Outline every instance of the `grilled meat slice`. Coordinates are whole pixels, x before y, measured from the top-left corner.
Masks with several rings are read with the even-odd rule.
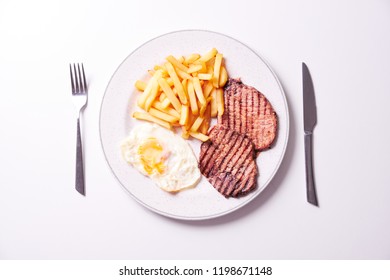
[[[264,95],[253,87],[243,84],[240,79],[232,79],[231,77],[225,87],[224,94],[224,101],[225,103],[224,114],[218,118],[218,123],[247,136],[253,141],[255,147],[256,153],[270,147],[276,138],[277,130],[277,116],[271,104]]]
[[[243,195],[257,187],[257,166],[255,160],[255,151],[252,141],[244,135],[232,129],[227,128],[222,125],[215,125],[210,131],[209,135],[210,139],[202,144],[200,153],[199,166],[202,173],[214,187],[217,190],[226,197],[236,197]]]

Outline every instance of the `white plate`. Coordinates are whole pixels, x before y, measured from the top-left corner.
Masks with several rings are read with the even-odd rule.
[[[282,88],[276,76],[263,59],[245,45],[238,41],[222,34],[206,31],[191,30],[169,33],[148,41],[129,55],[118,68],[112,77],[108,85],[102,102],[100,116],[100,133],[102,146],[108,163],[118,180],[128,193],[140,203],[151,210],[162,215],[178,219],[189,220],[201,220],[213,218],[224,215],[236,210],[245,205],[259,195],[269,183],[277,172],[284,155],[288,139],[289,119],[287,102]],[[132,111],[139,110],[135,103],[138,93],[133,86],[137,79],[143,79],[147,77],[146,71],[163,62],[165,57],[171,54],[175,56],[186,55],[193,53],[205,53],[214,47],[224,55],[227,69],[230,77],[240,77],[244,83],[255,87],[267,97],[273,106],[278,116],[279,127],[277,140],[273,148],[261,154],[257,160],[259,173],[257,189],[244,197],[227,199],[221,195],[203,177],[196,188],[190,189],[174,194],[168,193],[160,189],[148,178],[142,175],[123,160],[120,149],[120,143],[129,133],[134,124],[138,121],[131,118]],[[199,157],[199,141],[195,140],[189,142]]]

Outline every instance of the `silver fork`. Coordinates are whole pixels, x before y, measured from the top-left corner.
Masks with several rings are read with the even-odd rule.
[[[78,62],[77,64],[70,65],[70,73],[72,89],[72,94],[74,103],[78,111],[77,126],[77,137],[76,160],[76,169],[75,188],[80,194],[85,195],[84,178],[84,170],[83,159],[82,146],[80,126],[80,115],[83,110],[87,104],[88,96],[88,91],[87,86],[83,64],[80,65]]]

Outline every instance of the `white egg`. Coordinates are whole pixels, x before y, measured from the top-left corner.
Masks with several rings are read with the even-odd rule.
[[[162,189],[169,192],[176,192],[187,188],[194,187],[198,182],[201,176],[197,160],[189,144],[181,137],[175,134],[171,131],[154,124],[144,123],[134,127],[127,138],[123,142],[121,146],[123,158],[130,164],[143,174],[149,177]]]

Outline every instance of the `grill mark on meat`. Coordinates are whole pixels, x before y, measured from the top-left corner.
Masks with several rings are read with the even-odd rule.
[[[239,192],[238,193],[237,189],[242,189],[245,187],[244,182],[245,178],[245,174],[247,177],[249,176],[253,177],[253,180],[255,180],[257,176],[257,169],[252,169],[248,171],[248,167],[253,166],[251,165],[256,166],[256,164],[252,155],[254,154],[248,154],[241,163],[238,168],[232,170],[232,174],[239,183],[235,185],[233,189],[232,190],[231,196],[237,196]]]
[[[202,173],[205,172],[206,169],[210,159],[214,152],[216,147],[212,144],[213,143],[209,141],[204,143],[201,146],[201,155],[199,161],[199,169],[200,167]],[[210,137],[216,137],[216,133],[217,134],[222,131],[220,131],[213,128],[209,131]]]
[[[245,167],[243,168],[233,169],[232,174],[236,176],[238,180],[241,180],[242,177],[248,168],[248,166],[250,166],[252,162],[254,162],[253,158],[249,156],[243,161],[241,167]]]
[[[233,133],[235,132],[231,130],[227,130],[229,131],[226,135],[230,134],[232,136],[230,137],[224,137],[223,141],[224,142],[220,144],[222,149],[221,148],[222,151],[216,156],[215,163],[212,168],[209,174],[209,176],[213,176],[219,170],[224,170],[222,167],[228,153],[235,152],[233,149],[235,145],[239,135],[238,133]],[[224,147],[228,144],[228,148]]]
[[[228,173],[229,179],[226,183],[226,186],[222,194],[226,197],[230,196],[235,187],[237,183],[237,181],[231,173]]]
[[[206,142],[201,145],[201,150],[200,154],[204,156],[200,156],[199,165],[200,170],[202,173],[206,173],[206,170],[207,164],[215,150],[215,145],[212,144],[212,142]]]
[[[230,94],[227,96],[228,102],[228,111],[234,112],[234,94]],[[233,128],[234,128],[235,124],[235,116],[233,114],[229,114],[229,118],[228,127]]]
[[[225,182],[226,182],[226,178],[228,174],[224,172],[221,172],[212,177],[211,181],[215,182],[214,183],[213,185],[216,190],[222,194],[224,194],[224,191],[226,187]]]
[[[251,177],[249,175],[256,170],[256,166],[255,162],[251,162],[251,163],[245,171],[244,173],[243,171],[243,176],[244,180],[240,180],[243,182],[239,185],[239,187],[234,190],[232,194],[233,196],[237,196],[245,187],[248,181]]]
[[[221,170],[225,170],[225,168],[228,163],[227,159],[232,155],[235,154],[239,147],[237,144],[238,140],[240,142],[242,141],[242,137],[240,137],[241,135],[237,133],[232,130],[227,129],[224,127],[219,128],[224,131],[228,131],[223,139],[223,141],[227,141],[222,143],[220,139],[216,139],[215,143],[221,145],[222,151],[216,158],[215,162],[219,169]],[[229,140],[229,143],[228,148],[225,148],[226,145]],[[231,135],[228,140],[227,135]]]
[[[255,183],[255,178],[251,176],[249,176],[248,175],[247,180],[244,187],[241,191],[241,193],[246,193],[253,189],[255,187],[256,181]],[[251,167],[256,169],[257,166],[255,164],[250,166],[253,166]]]
[[[235,135],[236,139],[231,142],[235,141],[234,142],[234,144],[233,144],[231,149],[227,151],[226,150],[226,155],[223,155],[223,159],[220,165],[221,170],[226,170],[227,166],[229,163],[232,157],[236,154],[240,154],[240,149],[242,141],[243,143],[244,138],[241,134],[235,133]],[[222,158],[222,155],[221,156]]]
[[[215,184],[214,187],[220,192],[221,192],[223,184],[224,180],[225,182],[226,173],[220,173],[213,177],[214,179]]]
[[[212,149],[209,149],[205,155],[203,162],[205,162],[203,170],[200,171],[207,177],[209,177],[209,175],[212,169],[215,164],[215,156],[214,156],[217,151],[218,146],[211,142]],[[223,133],[222,131],[221,133]],[[218,136],[217,134],[216,136]]]
[[[259,120],[261,120],[260,124],[261,123],[262,130],[261,137],[263,141],[265,137],[265,130],[264,121],[267,117],[267,103],[268,103],[264,96],[260,96],[263,98],[261,98],[263,102],[262,101],[263,105],[263,114],[260,116],[264,117]]]
[[[201,151],[199,163],[199,167],[202,173],[207,177],[209,172],[208,166],[212,165],[214,162],[215,158],[213,158],[213,156],[217,147],[217,146],[212,143],[211,141],[207,141],[201,145]],[[224,132],[213,127],[210,131],[210,135],[209,136],[213,138],[218,138],[218,134]]]
[[[204,169],[204,173],[206,177],[210,177],[211,172],[214,168],[216,164],[215,163],[218,153],[218,146],[223,144],[224,143],[228,142],[231,135],[235,131],[229,130],[217,129],[215,133],[210,135],[210,140],[211,139],[215,140],[214,141],[213,145],[216,147],[214,147],[215,151],[213,153],[209,153],[208,157],[211,159],[206,162],[206,165]],[[212,135],[214,137],[212,138],[211,137]]]
[[[258,128],[258,130],[257,132],[255,128],[254,131],[257,134],[253,135],[253,136],[255,140],[255,145],[258,146],[262,144],[258,143],[262,141],[260,140],[263,139],[264,132],[264,128],[262,125],[263,118],[262,117],[265,113],[265,102],[264,98],[261,97],[263,96],[260,96],[259,101],[259,116],[261,116],[257,119],[255,119],[254,126],[254,127]],[[258,135],[258,137],[255,136]]]
[[[248,118],[247,118],[248,100],[248,95],[245,91],[242,95],[242,101],[241,105],[242,111],[240,114],[242,122],[240,132],[241,134],[245,134],[247,130],[247,122]]]
[[[248,113],[247,116],[252,116],[253,114],[253,95],[252,95],[247,92],[246,95],[247,105],[247,109]],[[247,119],[246,117],[246,131],[245,129],[244,133],[248,133],[249,130],[250,132],[252,128],[248,117]],[[248,135],[250,138],[250,133]]]
[[[250,192],[253,188],[254,190],[256,183],[255,181],[251,176],[247,183],[245,187],[245,188],[240,192],[244,194]]]
[[[241,111],[240,97],[239,93],[236,91],[232,96],[232,98],[234,102],[234,110],[238,116],[241,116]],[[241,131],[241,123],[242,119],[236,117],[235,120],[234,130],[238,132],[239,134]]]
[[[261,127],[257,126],[258,120],[257,118],[254,118],[251,123],[250,138],[253,140],[256,147],[258,146],[257,140],[258,140],[256,136],[259,135],[259,129],[260,131]],[[260,115],[261,107],[260,109],[259,95],[257,94],[252,94],[253,98],[253,104],[254,112],[252,116],[258,116]]]
[[[224,195],[225,196],[226,196],[226,192],[230,185],[232,184],[233,178],[230,173],[226,172],[224,172],[222,173],[226,176],[224,176],[224,180],[222,184],[220,189],[220,193]]]
[[[248,156],[253,157],[254,157],[253,152],[253,145],[251,141],[244,137],[243,142],[246,142],[246,146],[245,143],[241,146],[242,150],[242,152],[239,151],[239,152],[235,154],[233,159],[229,162],[227,168],[226,166],[227,171],[232,171],[235,165],[236,166],[241,166]]]

